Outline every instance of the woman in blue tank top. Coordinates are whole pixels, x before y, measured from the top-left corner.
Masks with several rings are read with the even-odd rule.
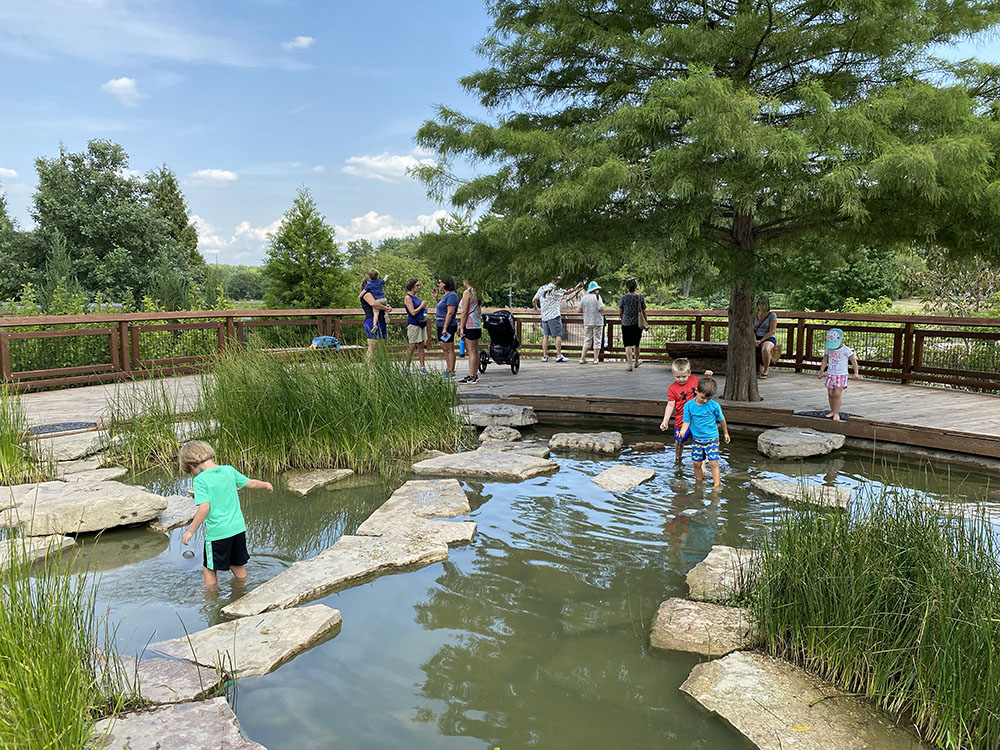
[[[427,339],[427,328],[426,317],[427,303],[422,301],[416,295],[420,292],[421,282],[415,278],[410,278],[406,284],[406,295],[403,302],[407,312],[407,335],[408,347],[406,359],[409,368],[415,348],[418,353],[418,359],[421,371],[425,373],[425,343]]]

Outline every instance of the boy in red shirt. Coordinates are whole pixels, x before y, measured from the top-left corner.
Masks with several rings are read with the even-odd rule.
[[[687,401],[694,399],[699,380],[697,376],[692,375],[689,360],[685,358],[673,359],[671,367],[675,382],[668,387],[668,400],[660,430],[665,431],[670,427],[670,416],[674,416],[675,455],[677,461],[681,460],[684,443],[690,440],[690,432],[682,436],[681,429],[683,422],[684,406]],[[707,369],[704,374],[707,378],[713,376],[713,371]]]

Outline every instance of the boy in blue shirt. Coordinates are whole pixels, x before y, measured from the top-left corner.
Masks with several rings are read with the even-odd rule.
[[[690,427],[692,442],[692,458],[696,482],[704,479],[704,460],[708,460],[713,479],[713,487],[717,489],[720,485],[719,454],[719,424],[721,424],[725,443],[730,444],[730,437],[725,419],[718,403],[712,400],[717,390],[717,383],[712,377],[704,377],[698,381],[695,398],[684,404],[683,419],[680,433],[683,438]]]

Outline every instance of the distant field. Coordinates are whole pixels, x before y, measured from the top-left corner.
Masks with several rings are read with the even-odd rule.
[[[233,302],[233,308],[243,310],[255,310],[264,309],[264,305],[262,300],[241,300]]]

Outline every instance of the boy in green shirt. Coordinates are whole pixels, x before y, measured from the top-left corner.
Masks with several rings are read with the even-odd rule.
[[[237,490],[244,488],[274,490],[270,483],[248,478],[229,465],[216,465],[214,449],[203,441],[194,440],[186,443],[180,448],[179,459],[181,471],[194,477],[193,487],[196,513],[189,527],[182,536],[182,544],[187,545],[201,524],[205,523],[205,543],[203,573],[205,585],[211,587],[217,586],[217,570],[231,570],[236,580],[245,581],[247,576],[246,565],[249,559],[246,543],[246,525],[241,510]]]

